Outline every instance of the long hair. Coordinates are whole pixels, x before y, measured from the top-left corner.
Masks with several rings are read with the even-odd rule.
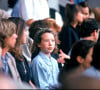
[[[11,52],[14,53],[15,57],[16,57],[20,60],[23,60],[23,58],[21,46],[22,44],[21,43],[21,39],[23,32],[25,28],[25,21],[22,19],[18,17],[11,17],[8,19],[15,23],[17,27],[16,32],[18,36],[18,38],[16,40],[15,48],[12,49]]]
[[[65,26],[71,23],[75,20],[75,16],[80,10],[81,12],[81,10],[80,6],[79,6],[75,4],[66,4],[65,13],[65,19],[64,24]]]

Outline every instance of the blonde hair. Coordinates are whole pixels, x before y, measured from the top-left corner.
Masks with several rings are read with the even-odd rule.
[[[5,38],[7,38],[11,36],[15,33],[16,33],[16,25],[10,21],[6,19],[1,19],[0,22],[0,38],[4,43]],[[3,46],[5,46],[4,44]]]

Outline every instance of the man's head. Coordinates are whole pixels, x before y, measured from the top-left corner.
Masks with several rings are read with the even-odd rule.
[[[97,42],[99,35],[99,31],[98,24],[96,20],[91,18],[86,19],[88,20],[83,21],[83,23],[81,24],[79,32],[80,38],[91,40]]]
[[[81,2],[78,4],[81,8],[82,12],[84,16],[84,20],[85,19],[89,18],[90,14],[89,8],[87,3],[85,2]]]

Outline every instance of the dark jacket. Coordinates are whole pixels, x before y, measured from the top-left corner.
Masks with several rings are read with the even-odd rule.
[[[79,37],[77,33],[77,30],[70,25],[66,26],[63,26],[61,31],[59,35],[59,40],[61,41],[60,48],[61,49],[62,49],[64,53],[68,54],[68,53],[71,48],[73,44],[74,43],[79,40]]]

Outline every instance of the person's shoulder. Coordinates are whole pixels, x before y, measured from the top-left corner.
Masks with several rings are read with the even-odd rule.
[[[32,63],[36,63],[35,64],[40,62],[42,58],[41,58],[39,54],[32,59]]]

